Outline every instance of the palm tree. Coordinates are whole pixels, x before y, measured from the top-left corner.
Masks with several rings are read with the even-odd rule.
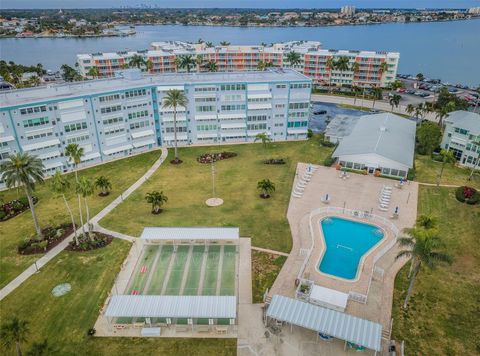
[[[154,66],[154,64],[152,60],[150,59],[148,59],[145,63],[145,65],[147,69],[148,72],[151,72]]]
[[[186,69],[187,73],[190,73],[192,67],[193,68],[196,64],[196,62],[192,55],[184,55],[177,58],[179,58],[180,59],[178,67],[184,69]]]
[[[360,66],[359,62],[355,61],[354,61],[351,66],[351,68],[350,68],[353,73],[353,78],[352,83],[355,79],[355,75],[360,71]]]
[[[226,41],[221,41],[220,44],[222,46],[226,46],[230,45],[230,42]]]
[[[454,156],[452,151],[446,150],[445,149],[440,151],[440,155],[442,158],[442,168],[440,169],[440,173],[438,176],[437,183],[437,187],[440,186],[440,181],[441,183],[443,172],[444,167],[445,169],[445,164],[449,163],[450,164],[455,162],[455,156]]]
[[[204,68],[205,68],[210,72],[217,72],[218,70],[218,66],[216,62],[214,61],[210,61],[205,64],[204,63]]]
[[[254,142],[261,141],[264,148],[266,148],[269,142],[270,144],[271,140],[266,133],[258,133],[255,137],[255,138]]]
[[[175,57],[174,61],[173,61],[175,66],[175,70],[177,73],[180,68],[181,70],[181,67],[182,61],[180,57],[178,56],[179,57]]]
[[[95,187],[99,188],[101,191],[100,195],[102,196],[106,196],[109,194],[109,190],[113,189],[112,188],[112,185],[109,179],[103,175],[95,179]]]
[[[52,191],[62,196],[66,207],[68,212],[69,212],[74,232],[74,236],[76,245],[79,245],[74,217],[73,213],[70,207],[66,198],[65,194],[70,187],[68,180],[67,180],[58,170],[52,178],[51,183],[51,187]]]
[[[131,68],[135,67],[139,69],[140,69],[147,64],[146,63],[145,59],[142,56],[136,54],[132,56],[129,61],[129,65]]]
[[[97,78],[99,75],[99,71],[97,67],[92,67],[88,70],[87,75],[93,78]]]
[[[336,61],[334,66],[336,67],[334,68],[340,71],[347,71],[350,69],[349,62],[349,58],[345,56],[340,56]]]
[[[265,199],[269,198],[271,194],[275,191],[275,184],[268,179],[263,179],[257,183],[257,189],[262,192],[260,196]]]
[[[409,300],[411,296],[416,278],[423,264],[431,269],[435,268],[439,263],[449,263],[451,260],[450,256],[442,252],[439,252],[438,249],[443,247],[443,244],[437,235],[435,230],[416,229],[412,229],[407,237],[402,237],[398,239],[399,245],[408,248],[397,253],[396,259],[403,257],[411,257],[412,259],[413,272],[410,278],[410,282],[404,304],[402,308],[407,308]]]
[[[383,92],[381,88],[379,87],[374,87],[372,91],[373,93],[373,101],[372,108],[374,108],[377,99],[381,99],[382,97]]]
[[[152,205],[152,214],[157,214],[161,213],[161,206],[168,201],[168,200],[167,196],[162,192],[155,191],[147,193],[146,197],[146,201]]]
[[[431,215],[427,214],[423,214],[418,217],[416,221],[416,226],[426,229],[432,229],[436,227],[437,226],[437,222],[436,218]]]
[[[15,154],[10,154],[7,160],[0,165],[0,180],[4,181],[7,188],[11,188],[23,186],[27,197],[35,228],[38,241],[43,239],[42,233],[35,210],[32,193],[35,189],[35,184],[44,182],[44,166],[41,160],[36,156],[32,156],[27,153],[17,153]]]
[[[26,342],[29,331],[28,322],[23,320],[19,320],[17,316],[13,316],[10,320],[2,325],[0,330],[0,334],[2,342],[5,347],[10,348],[14,343],[16,350],[17,356],[21,356],[22,354],[20,346],[20,342]]]
[[[197,72],[200,72],[200,69],[202,65],[203,61],[203,57],[201,55],[197,55],[195,58],[195,62],[197,66]]]
[[[379,66],[378,71],[380,75],[380,83],[384,73],[386,72],[388,68],[388,64],[386,62],[382,62]]]
[[[391,106],[391,112],[393,112],[393,110],[394,106],[398,108],[401,98],[401,96],[397,94],[394,94],[390,97],[389,102]]]
[[[264,61],[259,61],[257,65],[257,69],[261,71],[263,71],[274,66],[272,62]]]
[[[214,47],[213,43],[209,41],[208,40],[205,44],[207,48],[211,48]]]
[[[300,64],[301,62],[301,57],[300,53],[294,51],[290,51],[287,55],[286,57],[288,62],[289,62],[290,66],[295,67],[295,66]]]
[[[443,120],[448,117],[450,112],[454,111],[456,107],[455,103],[452,101],[448,102],[448,103],[441,107],[436,110],[435,109],[436,115],[436,116],[439,120],[438,123],[439,127],[443,128]]]
[[[332,76],[332,72],[335,67],[335,62],[333,58],[334,57],[329,57],[326,62],[326,69],[329,73],[329,85],[328,83],[329,88],[329,92],[331,92],[331,86]]]
[[[181,163],[178,157],[177,138],[177,120],[176,122],[177,108],[179,106],[186,107],[188,103],[188,100],[183,91],[172,89],[167,92],[163,102],[163,107],[166,108],[172,107],[174,109],[173,113],[174,133],[174,144],[175,150],[174,154],[175,156],[174,163]]]
[[[424,79],[424,75],[422,73],[418,73],[416,76],[417,83],[419,81],[423,81]]]
[[[87,197],[92,195],[94,191],[94,186],[91,180],[85,177],[81,177],[76,187],[76,192],[83,197],[84,202],[86,211],[86,216],[87,234],[93,242],[93,238],[90,233],[90,217],[88,204],[87,199]],[[84,226],[82,226],[84,234],[85,236],[85,230]]]
[[[408,104],[405,110],[409,115],[412,115],[416,110],[415,106],[412,104]]]
[[[79,183],[77,168],[79,163],[80,165],[83,155],[84,157],[84,149],[77,144],[71,144],[67,145],[65,149],[65,156],[69,159],[70,163],[73,163],[74,168],[75,180],[77,186]],[[83,216],[81,204],[81,198],[79,193],[77,191],[77,196],[79,211],[80,222],[82,227],[83,233],[85,236],[85,229],[83,220]]]

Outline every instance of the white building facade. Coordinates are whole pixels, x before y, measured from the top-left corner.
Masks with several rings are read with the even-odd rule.
[[[10,153],[25,152],[38,156],[42,159],[47,175],[58,171],[66,172],[74,168],[64,155],[65,147],[71,143],[80,144],[85,153],[80,166],[84,167],[156,148],[173,145],[174,136],[173,119],[173,108],[164,108],[163,99],[170,89],[177,89],[184,92],[188,100],[187,108],[177,108],[177,138],[179,145],[206,144],[222,144],[244,142],[253,142],[257,134],[265,133],[274,141],[306,139],[310,111],[311,80],[295,70],[278,70],[259,72],[235,73],[167,74],[143,77],[138,71],[128,70],[121,78],[80,82],[70,84],[10,91],[0,95],[0,160],[6,159]]]

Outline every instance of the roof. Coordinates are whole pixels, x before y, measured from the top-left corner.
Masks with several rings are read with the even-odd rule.
[[[226,240],[239,239],[239,228],[235,227],[224,227],[220,228],[212,227],[199,227],[201,228],[191,227],[182,228],[174,227],[145,227],[142,233],[141,239],[156,240]]]
[[[376,351],[381,351],[381,341],[382,327],[380,324],[363,319],[344,313],[325,308],[294,299],[278,295],[274,295],[270,305],[267,310],[267,316],[278,320],[283,321],[338,338],[350,342],[357,344]]]
[[[348,300],[348,294],[344,293],[317,285],[313,284],[310,294],[310,299],[322,302],[333,306],[342,308],[344,310],[346,307]]]
[[[456,127],[468,130],[470,134],[475,135],[480,135],[480,115],[472,112],[466,111],[455,111],[450,113],[444,121],[450,123],[455,127]]]
[[[139,79],[113,78],[75,82],[55,85],[42,86],[26,89],[20,89],[7,91],[0,94],[0,102],[2,107],[5,107],[49,100],[63,100],[72,97],[78,97],[88,95],[93,95],[120,90],[149,87],[150,86],[162,86],[211,84],[232,83],[270,83],[292,81],[312,81],[308,77],[292,69],[285,69],[277,68],[264,71],[236,72],[213,72],[191,73],[172,73],[152,75],[145,75]]]
[[[332,156],[337,157],[348,155],[369,154],[376,154],[405,165],[409,167],[413,167],[415,142],[416,124],[414,121],[389,113],[382,113],[378,114],[368,115],[361,116],[357,123],[349,135],[343,138]]]
[[[105,313],[106,317],[153,317],[176,318],[227,318],[232,319],[236,318],[236,296],[166,296],[144,295],[113,295]]]

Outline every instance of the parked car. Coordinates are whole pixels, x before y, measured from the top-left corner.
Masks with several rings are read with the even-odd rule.
[[[407,94],[414,95],[415,91],[414,89],[409,89],[404,92]]]
[[[406,91],[406,89],[404,88],[399,88],[398,87],[397,92],[401,93],[405,93]]]

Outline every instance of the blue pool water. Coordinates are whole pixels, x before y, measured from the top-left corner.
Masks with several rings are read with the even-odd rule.
[[[363,255],[384,238],[384,231],[375,226],[335,217],[330,217],[322,220],[320,224],[323,232],[326,246],[326,250],[319,266],[321,272],[346,279],[355,279],[360,261]]]

